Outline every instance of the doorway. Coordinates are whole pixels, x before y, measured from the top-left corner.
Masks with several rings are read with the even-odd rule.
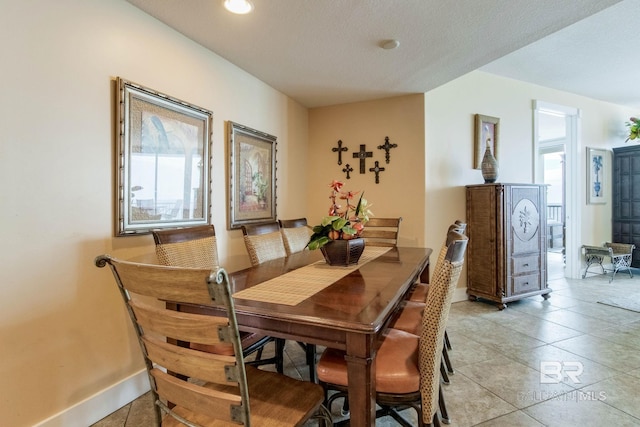
[[[579,112],[577,109],[535,101],[534,105],[535,161],[535,182],[547,184],[547,217],[548,221],[547,258],[548,280],[552,280],[567,277],[577,277],[579,273],[579,254],[575,248],[575,241],[577,234],[578,213],[577,174],[577,141]]]

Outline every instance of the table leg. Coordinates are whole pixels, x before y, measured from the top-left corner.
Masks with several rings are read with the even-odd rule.
[[[375,416],[376,408],[375,397],[376,393],[375,376],[375,348],[372,343],[370,336],[363,341],[361,336],[354,342],[347,341],[347,355],[344,357],[347,363],[348,383],[348,393],[350,412],[350,426],[355,427],[375,426]]]
[[[429,283],[429,270],[430,264],[428,259],[427,262],[427,263],[424,268],[420,275],[420,282],[423,283]]]

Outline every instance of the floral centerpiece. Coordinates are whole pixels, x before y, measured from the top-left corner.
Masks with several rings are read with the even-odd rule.
[[[639,136],[640,130],[640,119],[635,117],[631,117],[629,122],[626,122],[626,125],[629,129],[629,134],[625,142],[628,142],[629,140],[633,140],[637,139],[640,135]]]
[[[330,243],[352,241],[360,236],[369,217],[373,215],[369,208],[370,206],[362,193],[358,199],[357,203],[354,203],[355,198],[361,192],[343,191],[342,189],[345,183],[335,180],[328,186],[332,189],[329,198],[331,200],[328,216],[323,217],[320,225],[313,226],[313,232],[307,245],[310,250],[321,249],[327,260],[330,264],[334,264],[329,259],[327,254],[328,250],[326,246]],[[355,260],[350,262],[348,255],[344,264],[356,263],[364,247],[364,241],[360,242],[361,250]],[[350,250],[355,244],[344,244],[346,250]],[[345,204],[344,208],[339,202],[343,200]],[[336,262],[341,265],[344,262]]]

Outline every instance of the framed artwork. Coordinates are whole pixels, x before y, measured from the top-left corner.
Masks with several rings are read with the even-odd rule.
[[[117,108],[116,119],[118,126],[116,165],[116,235],[122,236],[149,233],[154,229],[210,224],[210,183],[212,112],[123,79],[117,77]]]
[[[276,212],[276,137],[233,122],[228,122],[230,162],[229,167],[229,229],[236,229],[247,224],[275,221],[277,217]]]
[[[587,147],[587,161],[586,165],[587,175],[587,204],[602,204],[607,202],[607,195],[605,189],[605,182],[608,172],[607,150],[601,149],[596,149]]]
[[[498,118],[477,114],[475,115],[474,150],[474,169],[481,169],[481,165],[486,148],[489,147],[495,159],[498,160],[499,123],[499,118]]]

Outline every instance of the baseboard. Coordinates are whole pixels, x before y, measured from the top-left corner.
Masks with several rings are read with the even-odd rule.
[[[466,286],[465,288],[456,288],[453,295],[452,299],[452,303],[469,300],[468,299],[467,292]]]
[[[146,368],[135,374],[92,396],[35,425],[35,427],[85,427],[98,421],[134,400],[151,389],[150,387]]]

